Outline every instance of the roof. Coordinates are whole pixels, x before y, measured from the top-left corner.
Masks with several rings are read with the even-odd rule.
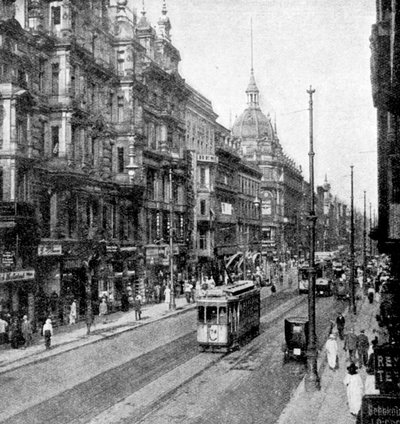
[[[274,134],[274,130],[270,118],[265,115],[258,106],[248,107],[244,111],[235,121],[232,128],[232,136],[244,139],[256,139],[264,137],[273,138]]]

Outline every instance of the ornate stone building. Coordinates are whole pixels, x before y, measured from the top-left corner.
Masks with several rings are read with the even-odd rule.
[[[303,199],[303,180],[301,169],[290,159],[284,153],[277,134],[276,126],[272,123],[270,115],[265,115],[262,111],[259,104],[259,91],[255,81],[253,69],[251,69],[250,81],[246,90],[247,100],[247,107],[241,115],[236,119],[232,128],[232,138],[240,143],[242,157],[260,168],[262,175],[260,194],[262,209],[262,251],[265,258],[278,260],[283,260],[296,253],[292,251],[297,235],[299,215],[302,209]]]
[[[176,270],[183,266],[179,259],[187,256],[186,187],[188,167],[184,144],[185,106],[189,92],[178,72],[179,52],[171,43],[169,23],[165,1],[156,31],[148,22],[144,10],[140,19],[127,6],[127,0],[50,1],[24,0],[0,0],[0,117],[0,221],[1,243],[0,298],[3,311],[28,312],[31,318],[40,321],[45,317],[35,317],[35,310],[64,322],[72,297],[78,300],[80,312],[84,314],[90,298],[94,301],[105,292],[117,307],[123,292],[144,291],[156,263],[168,270],[165,259],[174,254]],[[168,251],[168,239],[173,230],[174,252]]]
[[[187,182],[192,184],[193,197],[195,201],[193,205],[193,220],[191,239],[193,256],[191,260],[193,268],[191,274],[196,275],[210,273],[214,257],[213,247],[214,243],[215,197],[215,177],[218,161],[215,153],[216,121],[217,116],[213,109],[210,101],[191,87],[187,86],[190,92],[190,96],[186,108],[186,147],[192,162],[192,179]],[[190,212],[187,218],[190,222]]]

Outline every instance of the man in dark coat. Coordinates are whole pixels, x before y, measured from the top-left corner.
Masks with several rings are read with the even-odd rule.
[[[341,312],[339,314],[336,319],[336,324],[339,336],[342,341],[344,337],[344,335],[345,319]]]
[[[349,357],[350,362],[354,363],[356,348],[357,350],[357,339],[358,339],[355,333],[353,328],[351,328],[349,333],[347,334],[345,338],[344,349],[348,351]]]
[[[368,338],[365,334],[365,330],[361,330],[360,333],[357,338],[357,348],[359,359],[359,365],[360,369],[363,365],[367,367],[368,360],[368,356],[369,342]]]

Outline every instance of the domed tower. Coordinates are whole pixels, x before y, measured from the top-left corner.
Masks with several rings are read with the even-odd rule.
[[[259,91],[255,81],[254,72],[252,67],[251,71],[250,80],[246,90],[247,100],[247,107],[244,111],[235,121],[232,128],[232,137],[239,139],[244,157],[251,159],[254,155],[258,147],[260,141],[265,140],[271,141],[276,138],[275,132],[269,114],[267,117],[262,111],[259,104]]]
[[[272,122],[269,114],[266,116],[262,111],[259,104],[259,91],[255,80],[253,64],[253,51],[252,30],[251,33],[251,65],[250,80],[246,90],[247,102],[247,107],[244,111],[235,121],[232,128],[232,136],[239,141],[243,155],[246,159],[256,161],[261,153],[262,147],[270,151],[276,147],[280,148]]]

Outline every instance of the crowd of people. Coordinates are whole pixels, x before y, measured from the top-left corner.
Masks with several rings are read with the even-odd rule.
[[[346,327],[346,319],[340,312],[331,326],[330,334],[325,346],[325,350],[327,357],[328,366],[333,373],[339,369],[339,349],[343,349],[346,353],[345,358],[345,363],[347,367],[347,372],[343,381],[346,391],[348,406],[351,414],[359,419],[363,396],[381,394],[375,385],[375,372],[374,368],[375,364],[374,352],[377,346],[383,345],[390,342],[390,338],[387,330],[382,326],[377,329],[370,329],[371,339],[367,336],[365,327],[356,332],[353,323]],[[378,302],[380,298],[379,294],[382,287],[389,277],[387,272],[381,269],[374,277],[370,274],[367,279],[359,278],[360,294],[368,296],[365,300],[367,305]],[[360,373],[360,370],[365,370],[364,379]],[[367,283],[363,288],[363,282]]]

